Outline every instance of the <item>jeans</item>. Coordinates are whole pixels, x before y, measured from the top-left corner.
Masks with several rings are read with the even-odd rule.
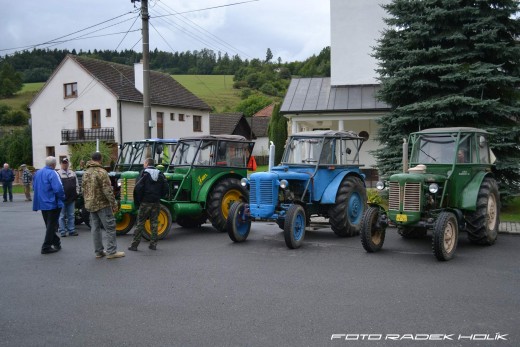
[[[9,200],[12,201],[13,201],[12,187],[12,182],[3,182],[3,201],[7,201],[7,194],[9,191]]]
[[[28,184],[24,184],[24,192],[26,197],[26,201],[32,201],[31,196],[31,185],[30,183]]]
[[[43,245],[42,246],[42,250],[46,250],[50,249],[52,245],[61,246],[61,242],[59,238],[56,233],[58,229],[58,220],[61,208],[50,210],[42,210],[42,215],[46,225],[46,233]]]
[[[117,249],[116,234],[115,226],[116,228],[116,221],[113,213],[111,207],[106,207],[94,212],[90,212],[90,216],[91,230],[93,236],[93,240],[95,252],[97,254],[101,253],[104,249],[101,227],[102,225],[106,232],[107,246],[107,253],[112,254],[116,253]]]
[[[69,203],[65,203],[61,211],[59,219],[59,231],[62,237],[67,233],[71,234],[75,232],[75,201]]]

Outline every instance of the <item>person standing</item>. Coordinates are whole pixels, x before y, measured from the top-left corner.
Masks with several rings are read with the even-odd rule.
[[[41,254],[47,254],[56,252],[61,249],[61,241],[57,234],[58,228],[58,218],[65,199],[65,194],[59,176],[55,170],[56,164],[56,158],[52,156],[48,156],[45,161],[46,166],[36,173],[33,180],[33,188],[34,192],[33,211],[41,210],[46,227],[46,235],[41,250]]]
[[[22,172],[22,181],[24,186],[24,190],[25,196],[26,197],[25,201],[32,201],[31,194],[31,187],[33,176],[32,178],[32,173],[28,169],[26,164],[22,164],[21,166]]]
[[[3,188],[3,201],[6,202],[8,194],[9,194],[9,201],[11,202],[13,201],[12,186],[15,177],[13,171],[9,168],[9,164],[8,163],[4,163],[3,168],[0,172],[0,181],[2,182]]]
[[[118,208],[107,171],[102,166],[102,155],[98,152],[94,152],[91,157],[91,160],[87,162],[85,172],[82,179],[82,188],[86,209],[90,212],[91,228],[96,258],[101,258],[105,256],[109,259],[124,257],[126,253],[117,251],[116,232],[115,227],[116,223],[114,215]],[[107,252],[104,251],[101,229],[101,224],[105,230],[107,238]]]
[[[59,217],[59,230],[61,237],[66,237],[68,232],[68,236],[78,236],[78,234],[75,230],[75,203],[80,191],[80,189],[77,177],[74,171],[69,169],[69,161],[67,157],[61,160],[61,167],[58,171],[65,193],[65,201]]]
[[[144,160],[144,168],[134,189],[134,201],[139,208],[138,215],[138,222],[132,243],[128,249],[132,251],[136,251],[144,231],[144,224],[149,217],[150,221],[151,231],[152,234],[149,246],[150,250],[156,250],[158,227],[158,217],[160,209],[160,199],[166,195],[168,191],[168,186],[167,181],[163,173],[154,167],[154,161],[151,157]]]

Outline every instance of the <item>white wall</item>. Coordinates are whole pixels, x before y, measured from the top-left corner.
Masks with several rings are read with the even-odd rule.
[[[387,15],[379,4],[389,4],[391,0],[330,0],[331,20],[331,85],[372,84],[377,83],[376,76],[377,60],[371,56],[373,49],[377,44],[376,40],[380,37],[385,25],[382,18]]]
[[[252,155],[257,156],[268,156],[269,154],[269,141],[268,137],[260,137],[255,140],[254,139],[255,144]]]
[[[61,144],[61,129],[77,129],[77,111],[84,111],[84,128],[91,128],[91,110],[100,110],[101,116],[101,127],[115,127],[115,139],[118,140],[117,127],[117,102],[115,96],[93,78],[71,59],[67,59],[59,70],[49,81],[31,106],[31,115],[33,150],[33,165],[37,168],[41,168],[45,165],[46,147],[55,146],[55,157],[69,156],[68,146]],[[64,84],[77,82],[78,98],[64,98]],[[106,117],[107,108],[111,109],[111,117]]]

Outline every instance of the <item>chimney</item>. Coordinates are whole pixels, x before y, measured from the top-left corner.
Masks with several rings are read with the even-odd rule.
[[[139,92],[143,93],[143,68],[142,59],[139,63],[135,63],[134,66],[134,81],[135,87]]]

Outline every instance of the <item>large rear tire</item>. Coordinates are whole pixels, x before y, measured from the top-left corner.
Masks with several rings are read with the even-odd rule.
[[[235,202],[231,207],[227,220],[227,231],[229,236],[232,241],[237,242],[242,242],[246,240],[249,234],[251,226],[251,219],[245,216],[246,208],[246,204],[242,202]]]
[[[437,259],[441,261],[446,261],[452,259],[457,248],[458,236],[458,224],[457,219],[453,213],[449,212],[441,212],[438,217],[434,227],[432,241],[432,250]]]
[[[172,217],[170,212],[168,208],[161,204],[159,213],[158,218],[158,222],[157,239],[160,240],[164,239],[168,234],[171,228],[172,224]],[[149,218],[144,225],[144,231],[141,235],[147,240],[151,240],[151,224]]]
[[[240,185],[240,181],[235,178],[228,178],[220,181],[214,186],[209,196],[207,208],[207,212],[209,219],[214,227],[220,232],[225,232],[227,220],[231,206],[236,202],[242,201],[247,202],[249,198],[249,191]]]
[[[366,206],[366,189],[361,179],[354,176],[348,176],[343,179],[340,185],[337,192],[335,205],[330,208],[329,213],[329,220],[331,227],[335,234],[341,237],[353,236],[359,234],[361,227],[361,222]]]
[[[477,208],[475,212],[470,213],[465,216],[468,235],[469,240],[474,243],[484,245],[493,245],[497,239],[499,224],[499,209],[500,200],[497,182],[492,178],[486,177],[483,181],[480,187],[477,199]]]
[[[364,248],[367,252],[371,253],[379,251],[382,247],[385,239],[386,231],[386,227],[378,226],[379,216],[380,218],[380,212],[379,208],[375,207],[368,207],[363,217],[361,229],[360,233],[361,237],[361,241]]]
[[[285,242],[288,248],[293,249],[299,248],[303,243],[305,235],[306,221],[305,211],[301,205],[294,204],[289,207],[285,218],[284,231],[284,236]]]
[[[116,235],[119,236],[127,234],[133,227],[135,223],[137,217],[133,214],[127,213],[120,213],[119,211],[120,215],[116,218]]]

